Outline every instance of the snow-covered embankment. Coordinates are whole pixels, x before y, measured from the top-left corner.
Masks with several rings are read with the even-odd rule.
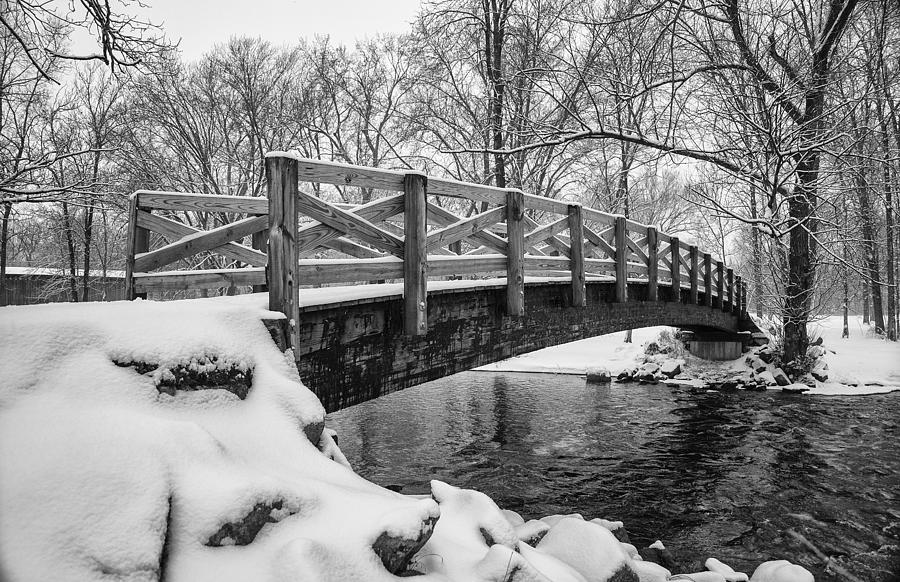
[[[300,383],[290,355],[279,353],[261,320],[279,316],[266,311],[264,295],[164,303],[144,302],[17,307],[0,309],[0,562],[3,580],[31,580],[304,581],[395,580],[397,575],[421,573],[420,581],[662,581],[671,573],[660,565],[642,561],[633,547],[615,538],[619,523],[560,516],[528,521],[497,507],[486,495],[433,481],[431,497],[406,496],[384,489],[357,476],[347,464],[330,431],[323,429],[324,410],[313,394]],[[747,579],[713,563],[704,581]],[[798,578],[753,578],[806,581]]]

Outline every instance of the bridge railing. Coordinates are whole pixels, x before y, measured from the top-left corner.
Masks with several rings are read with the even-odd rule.
[[[572,307],[586,305],[586,280],[606,280],[615,283],[615,301],[628,301],[628,282],[646,281],[647,301],[658,301],[660,285],[670,287],[669,300],[703,305],[740,313],[746,303],[746,288],[732,270],[699,249],[652,227],[591,208],[506,189],[434,177],[420,173],[339,164],[275,152],[266,156],[267,199],[144,191],[136,192],[131,198],[126,275],[127,296],[136,297],[151,291],[251,286],[258,291],[268,288],[271,309],[283,312],[293,323],[299,320],[299,289],[304,286],[402,280],[404,288],[404,329],[411,336],[427,332],[427,290],[429,278],[506,276],[506,312],[513,317],[523,315],[525,276],[564,277],[570,281]],[[230,262],[226,268],[157,271],[165,266],[214,252]],[[358,188],[368,193],[366,203],[353,204],[325,199],[322,188],[326,185],[341,189]],[[203,231],[179,215],[218,216],[217,227]],[[157,239],[161,245],[151,250],[150,241]]]

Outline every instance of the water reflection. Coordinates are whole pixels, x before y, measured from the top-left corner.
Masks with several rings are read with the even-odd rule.
[[[829,580],[814,555],[785,532],[798,530],[831,556],[871,550],[891,541],[880,532],[891,522],[900,520],[900,448],[897,443],[900,394],[847,398],[814,398],[776,393],[713,393],[676,390],[654,385],[587,385],[581,377],[529,374],[494,374],[469,372],[407,390],[333,414],[328,422],[339,431],[342,447],[359,473],[381,484],[402,486],[405,493],[425,493],[432,478],[485,491],[501,505],[531,517],[576,511],[588,516],[623,520],[639,546],[661,538],[683,562],[699,566],[708,556],[717,556],[743,569],[767,559],[790,558],[812,569],[820,582]]]

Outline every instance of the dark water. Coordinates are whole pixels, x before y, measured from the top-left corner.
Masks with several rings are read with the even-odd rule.
[[[687,571],[696,571],[712,555],[749,574],[762,560],[789,559],[811,569],[818,581],[845,580],[825,570],[816,554],[787,532],[795,531],[863,580],[877,582],[900,579],[896,574],[900,541],[900,393],[849,397],[816,397],[768,392],[711,393],[640,384],[587,385],[581,376],[467,372],[381,398],[331,415],[328,424],[338,431],[342,448],[359,474],[382,485],[401,485],[405,493],[427,493],[430,478],[484,491],[502,507],[518,511],[527,519],[555,513],[579,512],[584,515],[624,521],[633,543],[641,548],[660,538]]]

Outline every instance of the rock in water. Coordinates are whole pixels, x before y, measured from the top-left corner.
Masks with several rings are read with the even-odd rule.
[[[801,393],[809,391],[811,389],[806,384],[798,383],[793,383],[786,386],[781,387],[783,392],[794,393]]]
[[[599,525],[579,519],[564,518],[551,528],[538,545],[536,549],[552,556],[568,564],[588,580],[600,582],[638,582],[639,578],[632,568],[633,561],[610,531]]]
[[[762,382],[768,386],[773,386],[777,384],[776,380],[772,372],[766,370],[760,373],[759,373],[757,377],[758,381]]]
[[[820,382],[824,382],[828,380],[828,367],[827,363],[823,360],[818,360],[810,372],[813,377]]]
[[[635,561],[632,567],[638,575],[640,582],[667,582],[671,576],[671,572],[662,566],[653,562],[647,561]]]
[[[775,561],[767,561],[757,567],[749,581],[752,582],[815,582],[813,575],[807,570],[801,566],[792,563],[786,560],[777,560]]]
[[[668,360],[664,362],[660,368],[660,372],[669,378],[673,378],[682,372],[682,370],[679,362],[675,360]]]
[[[644,364],[640,367],[635,375],[637,379],[646,382],[656,382],[656,374],[660,369],[658,364],[650,362]]]
[[[661,541],[656,541],[651,546],[639,550],[639,552],[644,559],[645,560],[658,564],[669,570],[675,569],[676,565],[675,561],[672,555],[665,547]]]
[[[780,386],[786,386],[792,383],[784,371],[780,368],[776,368],[771,372],[776,382]]]
[[[611,376],[608,369],[600,367],[588,368],[586,372],[587,382],[592,383],[607,383],[611,381]]]

